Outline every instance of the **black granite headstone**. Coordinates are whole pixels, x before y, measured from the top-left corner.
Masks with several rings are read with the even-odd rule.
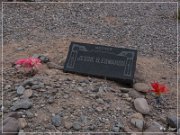
[[[132,85],[136,66],[137,54],[137,50],[122,48],[118,48],[106,46],[90,44],[84,43],[72,42],[69,48],[69,50],[67,58],[64,67],[64,72],[78,73],[80,74],[94,76],[105,78],[118,81],[123,83],[126,84]]]

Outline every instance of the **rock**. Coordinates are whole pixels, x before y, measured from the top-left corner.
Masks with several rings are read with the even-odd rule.
[[[26,80],[22,83],[22,87],[23,85],[24,87],[28,85],[30,86],[34,84],[32,83],[36,80],[33,78],[31,78]]]
[[[131,121],[132,124],[139,129],[140,129],[141,132],[144,126],[144,121],[140,119],[132,118]]]
[[[19,131],[18,120],[14,118],[10,117],[8,117],[5,121],[7,122],[3,122],[4,126],[3,124],[3,132],[15,132],[10,135],[16,135],[18,132]],[[0,130],[0,133],[2,133],[2,127]]]
[[[94,124],[90,124],[88,128],[90,131],[96,130],[94,129],[96,128]]]
[[[112,129],[113,132],[119,132],[120,128],[115,126],[113,126]]]
[[[17,93],[18,95],[22,95],[25,90],[26,89],[22,86],[19,86],[17,89]]]
[[[40,59],[42,63],[46,63],[50,61],[49,58],[41,54],[35,54],[31,57],[35,58],[39,58]]]
[[[144,95],[139,92],[132,89],[132,90],[128,92],[130,93],[128,93],[130,97],[135,98],[133,99],[140,98],[144,98]]]
[[[63,97],[64,99],[68,99],[69,97],[68,93],[67,95],[66,93]]]
[[[7,85],[3,88],[6,90],[7,90],[11,88],[11,85]]]
[[[24,118],[20,118],[19,117],[18,122],[20,129],[22,129],[26,127],[28,125],[25,119]]]
[[[16,111],[18,109],[27,109],[32,107],[33,103],[28,99],[21,99],[19,100],[14,103],[13,102],[13,106],[10,108],[12,111]]]
[[[99,98],[95,100],[97,101],[96,102],[100,104],[104,104],[104,100],[100,98]]]
[[[30,89],[26,90],[25,90],[23,94],[23,97],[28,98],[32,97],[33,93],[34,92]]]
[[[120,88],[121,92],[123,93],[127,93],[132,89],[124,88]]]
[[[157,122],[153,121],[150,125],[144,132],[163,132],[161,130],[163,127]],[[149,135],[149,134],[148,133],[148,135]],[[158,135],[158,134],[157,133],[157,135]]]
[[[140,113],[135,113],[131,115],[130,118],[134,118],[142,120],[144,119],[142,114]]]
[[[56,115],[52,117],[52,123],[54,126],[59,127],[61,124],[61,117],[58,115]]]
[[[129,98],[129,94],[127,93],[126,93],[121,96],[124,98]]]
[[[80,116],[81,123],[86,124],[87,122],[87,116],[83,115]]]
[[[180,118],[176,118],[178,117],[174,115],[172,116],[168,116],[166,120],[170,127],[175,128],[180,127]]]
[[[44,83],[39,82],[39,83],[32,86],[31,89],[34,90],[42,88],[44,88]]]
[[[111,130],[114,132],[120,132],[122,128],[123,130],[124,127],[121,122],[115,122],[115,123],[112,128]]]
[[[21,47],[19,47],[15,50],[18,51],[24,51],[25,49]]]
[[[21,112],[13,112],[9,113],[7,117],[12,117],[17,119],[22,117],[23,113]]]
[[[58,65],[52,62],[48,62],[47,65],[49,69],[54,69],[63,70],[63,66]]]
[[[150,110],[149,106],[147,102],[144,98],[136,98],[134,101],[134,105],[137,111],[138,111],[143,114],[147,114],[151,111]]]
[[[34,114],[29,111],[26,111],[26,116],[29,118],[33,118],[34,116]]]
[[[99,88],[95,88],[91,90],[93,91],[91,92],[99,92]]]
[[[96,107],[96,111],[98,112],[102,112],[103,110],[103,108],[101,107]]]
[[[67,129],[68,129],[72,128],[73,124],[70,122],[65,121],[64,123],[64,127]]]
[[[52,104],[54,101],[55,100],[53,96],[50,96],[47,101],[49,104]]]
[[[150,89],[148,85],[145,83],[135,83],[133,87],[134,87],[134,89],[140,92],[146,92],[144,93],[148,92],[149,88]]]
[[[74,122],[73,125],[73,129],[77,131],[79,131],[81,128],[81,124],[78,122]]]

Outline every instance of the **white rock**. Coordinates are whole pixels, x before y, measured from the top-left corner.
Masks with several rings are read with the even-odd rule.
[[[143,114],[148,114],[150,111],[149,105],[148,105],[147,101],[143,98],[136,98],[134,101],[134,105],[137,111]]]
[[[134,89],[140,92],[146,92],[144,93],[148,92],[149,88],[150,89],[148,85],[145,83],[135,83],[133,87],[134,87]]]

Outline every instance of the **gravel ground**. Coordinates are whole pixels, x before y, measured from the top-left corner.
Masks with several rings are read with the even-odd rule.
[[[47,43],[59,38],[74,37],[92,38],[96,39],[100,41],[102,40],[106,41],[110,41],[111,45],[121,47],[121,46],[134,48],[138,49],[139,53],[143,55],[155,56],[159,56],[172,62],[176,62],[176,45],[177,47],[176,36],[177,38],[175,11],[176,13],[176,4],[172,3],[173,4],[4,4],[4,45],[5,45],[11,42],[20,42],[23,40],[28,40],[27,43],[36,45],[41,43],[42,44]]]
[[[135,0],[137,1],[133,0],[88,0],[88,2],[157,2],[156,0]],[[25,1],[40,2],[85,2],[85,0],[10,0],[13,1],[20,2]],[[177,0],[158,0],[158,2],[172,2],[177,2]],[[3,0],[3,2],[7,2],[9,0]]]
[[[162,75],[162,69],[167,72],[163,74],[173,73],[168,76],[167,83],[174,86],[176,78],[173,74],[176,69],[176,49],[177,43],[176,39],[177,35],[176,12],[176,3],[152,4],[126,4],[128,3],[120,4],[95,4],[91,3],[85,4],[65,4],[60,3],[56,4],[33,4],[27,4],[23,3],[19,4],[12,3],[10,4],[4,4],[4,33],[3,33],[5,53],[5,66],[9,66],[10,61],[28,54],[30,57],[34,52],[51,53],[50,57],[54,62],[59,63],[66,55],[69,44],[66,40],[72,40],[100,44],[109,45],[117,47],[123,47],[134,48],[138,50],[138,56],[140,57],[144,56],[149,58],[139,64],[145,64],[146,66],[144,72],[148,73],[149,69],[147,65],[151,68],[152,67],[158,65],[155,69]],[[132,104],[128,101],[123,100],[122,97],[127,98],[123,93],[119,92],[118,86],[112,82],[106,82],[106,81],[93,78],[76,78],[76,76],[67,74],[54,70],[48,70],[45,72],[37,76],[44,77],[43,83],[45,84],[47,92],[42,93],[42,91],[34,91],[33,102],[33,107],[30,111],[23,110],[24,114],[31,113],[38,116],[38,124],[36,118],[28,118],[29,127],[23,129],[26,131],[45,131],[47,125],[49,127],[48,131],[56,131],[54,127],[51,124],[51,117],[52,113],[56,113],[60,109],[68,117],[71,113],[74,117],[67,120],[76,120],[80,118],[80,112],[93,120],[91,121],[95,126],[99,125],[96,131],[106,130],[109,131],[109,127],[103,127],[106,126],[112,126],[117,118],[119,120],[127,126],[129,126],[126,117],[119,115],[118,111],[125,111],[127,117],[136,112],[133,108]],[[13,86],[5,92],[6,96],[5,100],[7,106],[10,107],[15,100],[19,99],[14,90],[17,85],[18,85],[27,78],[20,78],[8,67],[5,71],[6,76],[5,81],[6,86],[9,84]],[[80,103],[77,103],[77,108],[71,104],[67,105],[64,101],[68,100],[69,102],[78,101],[76,98],[80,98],[85,103],[86,100],[92,102],[92,111],[87,102],[82,112]],[[173,110],[168,111],[164,109],[160,110],[156,108],[152,117],[149,116],[145,117],[146,121],[151,121],[151,118],[158,121],[157,117],[163,113],[163,117]],[[104,94],[97,98],[96,95],[92,92],[91,83],[93,88],[101,86]],[[125,105],[121,107],[125,110],[114,110],[113,106],[110,107],[110,110],[106,110],[111,103],[116,105],[116,103],[122,103]],[[52,98],[55,98],[54,104],[45,106],[48,98]],[[176,100],[171,101],[174,95],[173,94],[166,98],[169,103],[170,104],[174,105]],[[59,87],[63,90],[54,95],[54,91],[48,92],[50,89],[59,90]],[[26,49],[22,53],[15,50],[22,48]],[[108,118],[111,122],[106,125],[106,119],[100,119],[102,118]],[[62,131],[68,131],[60,126],[57,130]],[[59,52],[60,60],[56,57],[57,49]],[[105,107],[105,113],[101,114],[102,107]],[[166,63],[165,67],[157,64],[161,63]],[[149,98],[148,103],[153,106],[153,104]],[[154,59],[150,59],[151,57],[160,59],[161,61]],[[86,126],[81,131],[87,131]],[[83,94],[82,89],[88,91]],[[152,76],[147,79],[155,79]],[[114,93],[110,90],[115,88]],[[9,112],[8,107],[5,113]],[[44,122],[45,120],[45,125],[40,125]],[[137,129],[132,128],[132,130],[137,131]],[[75,129],[79,128],[76,124]],[[103,106],[101,103],[103,98]],[[59,86],[58,83],[59,83],[63,86]]]

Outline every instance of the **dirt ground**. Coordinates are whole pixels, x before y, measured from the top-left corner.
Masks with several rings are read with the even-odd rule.
[[[65,73],[61,70],[53,69],[48,69],[45,63],[41,68],[39,72],[36,76],[38,77],[42,77],[44,82],[46,86],[51,86],[46,89],[34,90],[34,95],[31,99],[33,100],[33,107],[29,111],[36,115],[32,118],[27,118],[28,126],[23,130],[26,132],[31,132],[36,131],[40,132],[49,131],[70,131],[63,128],[52,128],[48,129],[46,125],[50,125],[51,121],[51,115],[61,112],[65,112],[64,121],[72,121],[79,118],[81,113],[87,116],[92,122],[93,125],[97,122],[96,119],[103,116],[111,121],[107,124],[102,125],[95,131],[102,131],[106,132],[109,131],[113,123],[119,119],[123,122],[125,126],[133,132],[138,130],[133,127],[129,122],[129,115],[135,112],[133,105],[127,101],[122,98],[118,97],[118,93],[121,93],[119,89],[124,86],[115,82],[110,81],[96,78],[92,77],[81,76],[76,74]],[[176,77],[177,72],[172,67],[172,65],[168,67],[168,63],[156,57],[146,57],[138,55],[137,64],[137,69],[135,74],[135,78],[136,82],[144,82],[150,85],[150,83],[157,80],[167,85],[170,91],[165,97],[166,100],[162,108],[155,107],[154,103],[154,98],[151,96],[148,97],[148,103],[150,103],[152,108],[152,116],[147,116],[144,118],[148,121],[154,120],[159,121],[163,124],[162,119],[164,119],[170,114],[175,114],[177,106]],[[11,63],[19,58],[28,57],[38,53],[43,54],[49,58],[53,62],[59,65],[63,65],[65,59],[68,51],[68,47],[71,41],[83,42],[86,41],[86,43],[94,43],[97,41],[90,40],[86,40],[78,38],[77,39],[73,38],[68,40],[62,39],[55,41],[50,45],[50,44],[42,46],[31,47],[27,47],[24,51],[17,51],[17,47],[23,47],[19,44],[8,45],[4,46],[4,85],[10,84],[12,87],[15,87],[15,85],[19,84],[24,80],[28,78],[17,74],[14,68],[11,67]],[[96,106],[97,102],[91,97],[92,93],[87,91],[92,87],[94,87],[98,84],[100,84],[108,90],[100,96],[105,100],[109,100],[111,104],[108,110],[98,114],[94,112],[90,113],[87,108],[94,105]],[[10,107],[14,100],[17,96],[14,88],[13,89],[4,92],[4,104],[6,109],[5,117],[8,113]],[[83,93],[79,92],[79,85],[85,80],[87,81],[88,79],[93,80],[91,85],[89,84],[83,88]],[[46,93],[55,97],[55,101],[51,104],[47,104]],[[118,114],[118,112],[114,112],[116,108],[121,108],[119,113],[120,115],[113,119],[110,114]],[[69,79],[74,85],[70,86],[63,81]],[[86,125],[81,131],[87,131]],[[124,111],[125,118],[121,116]],[[64,99],[64,96],[68,94],[68,97]],[[22,111],[26,113],[26,110]],[[71,115],[68,113],[71,112]]]

